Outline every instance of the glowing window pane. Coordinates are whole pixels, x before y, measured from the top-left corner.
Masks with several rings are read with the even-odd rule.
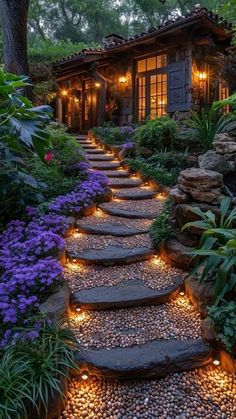
[[[142,60],[138,61],[138,69],[137,67],[138,72],[142,72],[146,71],[146,60]]]
[[[156,68],[156,57],[151,57],[147,59],[147,70],[149,70],[147,71],[152,70]]]

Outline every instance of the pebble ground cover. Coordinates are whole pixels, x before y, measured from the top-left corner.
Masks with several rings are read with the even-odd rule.
[[[69,386],[68,400],[60,419],[94,418],[117,419],[170,419],[203,418],[232,419],[236,417],[236,390],[234,377],[219,367],[210,364],[194,370],[171,374],[161,379],[120,381],[90,376],[85,381],[80,377],[73,379]],[[176,339],[180,340],[197,339],[201,336],[200,316],[185,295],[180,295],[175,299],[165,304],[154,306],[124,308],[116,310],[75,312],[71,317],[71,325],[80,344],[85,348],[114,348],[130,346],[156,339]],[[102,266],[96,264],[86,265],[70,260],[65,269],[64,274],[73,292],[104,286],[113,286],[130,279],[141,278],[152,289],[164,289],[175,282],[183,274],[180,270],[169,266],[158,257],[126,265]],[[162,211],[164,200],[161,194],[151,199],[139,200],[127,200],[113,199],[110,203],[101,204],[98,211],[80,222],[80,227],[93,226],[102,226],[108,223],[118,226],[137,227],[150,226],[150,220]],[[138,246],[152,246],[147,233],[134,235],[130,237],[116,237],[111,234],[106,235],[86,234],[78,228],[77,232],[66,240],[67,249],[74,252],[88,249],[101,250],[111,245],[126,248],[134,248]],[[119,182],[118,168],[103,169],[100,162],[101,171],[111,179],[116,178],[116,187]],[[134,198],[139,193],[140,188],[129,188]],[[120,189],[116,188],[114,194]],[[139,218],[134,219],[133,214]]]

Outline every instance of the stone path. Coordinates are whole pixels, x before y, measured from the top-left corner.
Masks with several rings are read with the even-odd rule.
[[[129,175],[117,159],[84,137],[80,141],[86,156],[94,169],[99,170],[107,176],[113,193],[113,198],[111,202],[100,204],[96,213],[77,221],[77,232],[67,239],[67,251],[68,263],[65,269],[65,276],[73,291],[71,302],[72,311],[71,323],[82,349],[77,359],[82,371],[81,376],[74,379],[69,388],[69,400],[61,419],[87,418],[133,419],[142,418],[152,419],[219,418],[226,419],[235,417],[233,387],[231,376],[219,368],[213,367],[211,348],[201,339],[200,317],[182,291],[182,272],[165,264],[154,252],[148,232],[152,221],[162,209],[164,201],[162,194],[143,183],[139,177]],[[221,390],[215,383],[217,374],[222,378]],[[137,380],[129,383],[130,378]],[[150,379],[143,382],[141,378]],[[116,380],[126,380],[120,383]]]

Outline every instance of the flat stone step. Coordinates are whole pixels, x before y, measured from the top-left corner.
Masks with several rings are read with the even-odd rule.
[[[118,162],[114,162],[110,161],[112,162],[90,162],[92,167],[99,170],[99,169],[108,170],[118,168],[120,167],[120,163]]]
[[[140,179],[132,179],[128,177],[127,178],[119,179],[109,179],[109,186],[113,188],[131,188],[140,186],[144,182]]]
[[[97,155],[104,154],[104,150],[102,149],[87,149],[85,152],[88,156],[96,154]]]
[[[167,302],[176,297],[179,291],[179,287],[178,284],[172,285],[165,289],[161,290],[156,290],[148,287],[146,283],[140,279],[132,279],[134,280],[123,281],[117,285],[111,286],[103,286],[77,292],[73,292],[71,300],[73,305],[77,305],[88,310],[103,310],[115,308],[125,308],[145,305],[162,304]],[[179,283],[181,283],[181,278],[179,278]]]
[[[152,257],[154,253],[154,249],[147,247],[143,247],[125,248],[118,246],[107,245],[107,247],[100,249],[87,249],[84,251],[79,252],[71,251],[67,251],[67,257],[71,260],[78,262],[87,264],[91,264],[106,265],[106,266],[120,264],[127,264],[140,261],[146,260]]]
[[[90,150],[94,150],[97,149],[97,146],[92,144],[82,144],[84,145],[81,144],[84,150],[88,150],[86,149]]]
[[[134,211],[123,209],[118,206],[117,207],[115,202],[112,202],[112,203],[112,205],[108,205],[105,203],[99,205],[99,207],[104,213],[115,216],[134,219],[155,219],[157,215],[157,212],[149,213],[150,212],[138,211]]]
[[[97,154],[90,154],[88,157],[89,161],[93,162],[93,161],[97,162],[95,161],[110,161],[114,160],[114,157],[111,155],[101,154],[95,155]]]
[[[79,231],[85,233],[89,234],[102,235],[109,235],[123,237],[131,236],[139,234],[148,233],[149,231],[149,227],[138,228],[119,225],[117,225],[104,221],[102,224],[98,225],[86,223],[86,219],[85,222],[79,223],[81,222],[77,222],[77,227]]]
[[[131,188],[133,189],[128,189],[118,190],[114,191],[114,198],[117,198],[127,200],[142,200],[154,198],[156,196],[158,192],[149,189],[135,188]]]
[[[104,170],[106,171],[101,170],[100,172],[105,175],[109,178],[126,178],[129,174],[128,170]]]
[[[77,356],[77,360],[80,370],[86,370],[92,375],[94,374],[107,377],[120,379],[149,378],[160,377],[179,372],[198,368],[212,362],[212,352],[209,345],[201,339],[180,340],[172,339],[170,340],[156,340],[142,344],[129,347],[106,349],[90,349],[80,348]]]

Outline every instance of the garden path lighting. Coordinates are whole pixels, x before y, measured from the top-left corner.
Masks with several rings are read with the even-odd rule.
[[[87,371],[83,371],[81,374],[81,379],[83,380],[87,380],[89,377],[89,373]]]
[[[215,366],[219,366],[220,364],[220,363],[219,359],[215,358],[217,359],[213,359],[213,361],[212,361]]]

